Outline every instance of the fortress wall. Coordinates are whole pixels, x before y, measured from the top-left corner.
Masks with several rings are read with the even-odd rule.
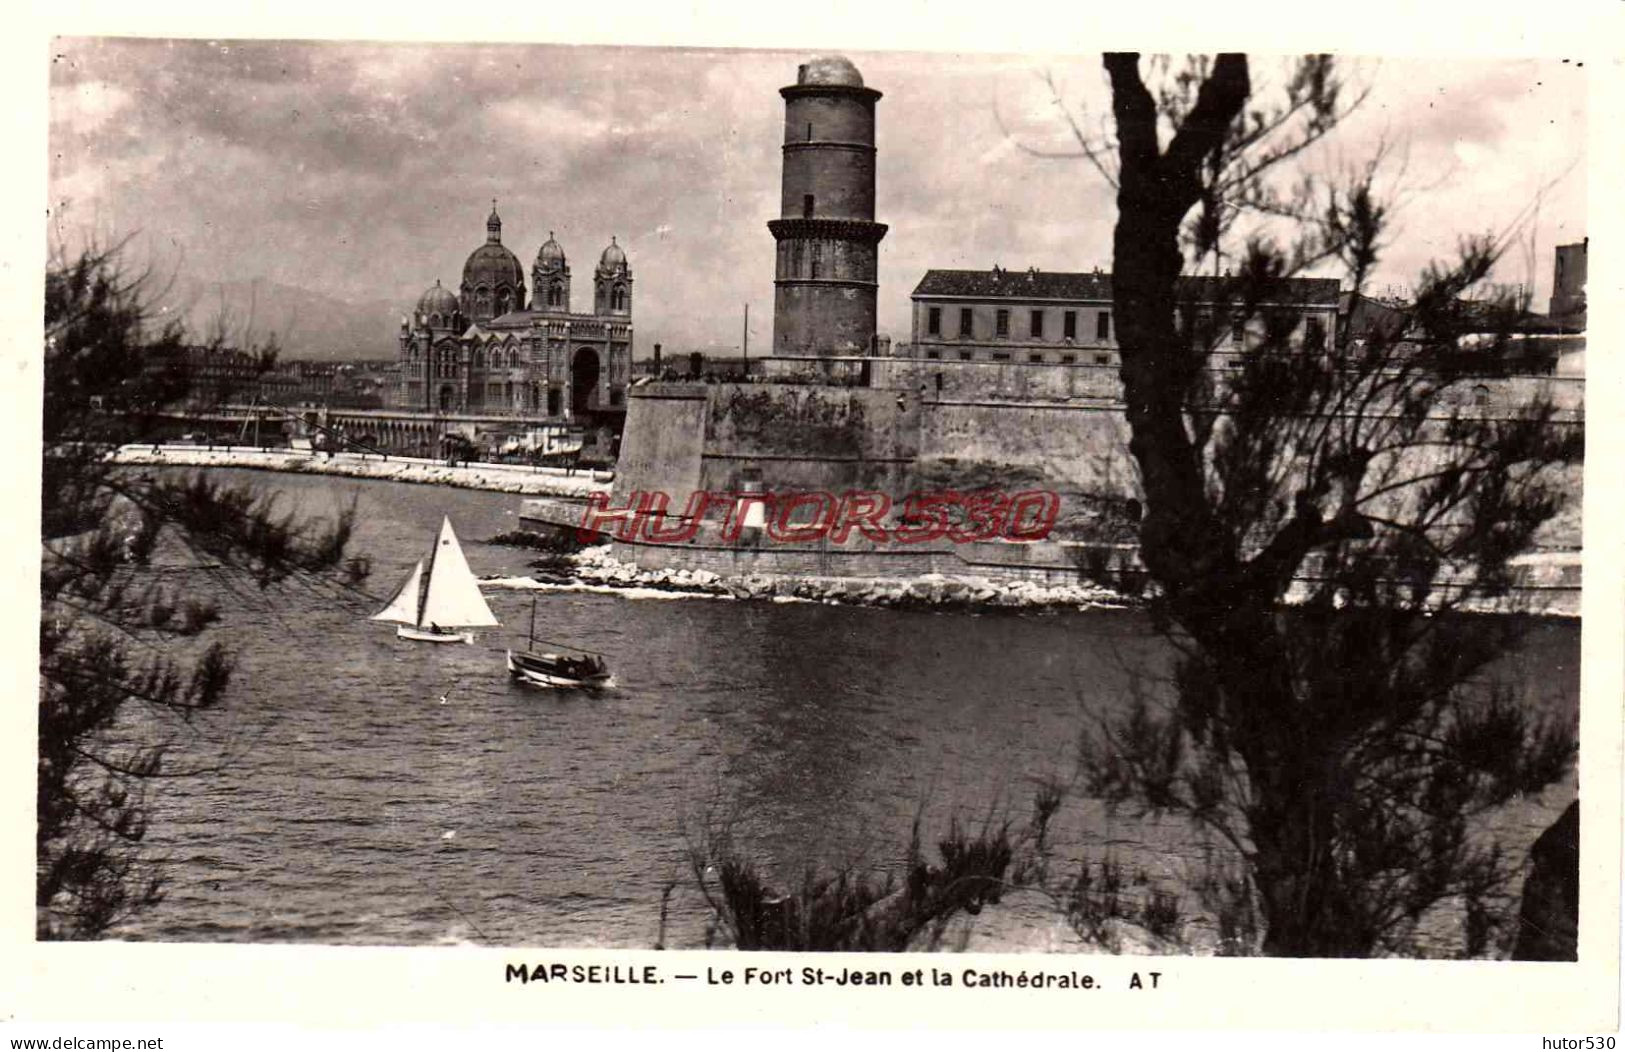
[[[1136,471],[1127,450],[1128,430],[1120,408],[1085,402],[933,400],[904,389],[766,384],[655,384],[633,389],[613,497],[620,507],[634,490],[665,492],[674,511],[697,489],[718,493],[751,489],[784,492],[875,490],[889,495],[898,508],[908,495],[953,489],[1052,490],[1061,495],[1061,513],[1049,540],[1037,543],[876,545],[855,533],[844,546],[779,544],[749,532],[732,544],[720,537],[721,510],[714,510],[693,542],[673,547],[617,543],[617,555],[645,567],[700,568],[731,575],[765,572],[824,576],[895,577],[929,572],[1064,580],[1106,553],[1115,565],[1124,546],[1133,547],[1135,521],[1127,502],[1140,496]],[[1543,532],[1542,544],[1552,549],[1578,548],[1578,504]],[[1437,451],[1421,448],[1401,455],[1426,459]],[[1581,466],[1560,469],[1578,485]]]
[[[900,390],[794,384],[658,385],[633,389],[614,491],[615,505],[624,506],[633,491],[661,490],[674,510],[683,506],[696,489],[717,493],[754,489],[783,492],[825,491],[837,495],[854,490],[886,493],[899,508],[910,494],[951,490],[1053,490],[1062,496],[1057,536],[1121,539],[1122,523],[1101,523],[1122,514],[1121,501],[1137,495],[1136,477],[1126,453],[1126,425],[1118,412],[1099,407],[1061,403],[933,402]]]
[[[1018,360],[1006,362],[964,361],[952,358],[954,348],[944,346],[942,360],[919,358],[879,358],[871,365],[875,386],[914,390],[928,398],[983,401],[991,399],[1016,400],[1096,399],[1117,402],[1122,391],[1116,365],[1074,364],[1036,364]],[[1094,351],[1064,348],[1066,353],[1076,353],[1081,361],[1092,360]],[[1051,345],[1042,349],[1052,359],[1059,348]],[[1010,352],[1019,360],[1027,352],[1016,346]],[[977,343],[976,348],[985,352],[986,343]]]
[[[1091,364],[1096,351],[1086,347],[1024,347],[1014,340],[1008,348],[1013,360],[1006,362],[956,360],[951,342],[940,344],[941,360],[912,357],[878,358],[870,363],[874,386],[913,391],[928,399],[980,401],[1093,400],[1120,407],[1122,391],[1118,365]],[[1559,418],[1574,421],[1584,420],[1585,378],[1572,376],[1513,376],[1503,377],[1465,378],[1441,396],[1441,405],[1496,416],[1544,396],[1560,411]],[[1027,352],[1041,349],[1051,361],[1040,364],[1021,360]],[[1058,351],[1077,354],[1080,363],[1065,365],[1052,361]],[[970,346],[985,354],[990,344],[979,340]]]
[[[631,490],[659,490],[680,499],[700,486],[703,442],[708,401],[704,385],[663,384],[657,392],[650,388],[632,388],[627,421],[623,434],[612,493],[614,506],[623,506]]]

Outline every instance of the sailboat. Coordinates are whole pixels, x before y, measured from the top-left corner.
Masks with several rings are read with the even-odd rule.
[[[533,596],[528,650],[519,652],[507,650],[507,666],[512,678],[520,682],[538,686],[589,689],[597,689],[608,685],[611,675],[604,657],[594,652],[535,639],[536,600]],[[535,649],[538,641],[558,650],[539,652]]]
[[[372,620],[397,623],[397,636],[404,639],[431,642],[473,642],[473,633],[467,629],[500,625],[480,592],[448,518],[443,520],[437,541],[427,560],[420,560],[398,592]]]

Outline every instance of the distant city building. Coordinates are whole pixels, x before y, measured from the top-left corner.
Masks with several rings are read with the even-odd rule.
[[[996,266],[987,271],[929,270],[912,293],[912,337],[908,357],[950,361],[1109,366],[1119,365],[1111,274],[1047,272],[1033,268],[1017,273]],[[1279,280],[1250,319],[1227,322],[1210,318],[1220,334],[1216,354],[1239,353],[1260,342],[1267,325],[1302,348],[1332,347],[1336,337],[1339,308],[1339,283],[1336,279],[1294,278]],[[1178,298],[1191,308],[1204,312],[1230,312],[1231,278],[1181,277]]]
[[[493,204],[485,242],[468,256],[457,293],[437,283],[422,294],[411,315],[403,319],[399,341],[400,409],[467,414],[513,413],[576,420],[604,413],[623,413],[632,351],[632,274],[625,252],[612,237],[593,272],[593,310],[589,313],[571,312],[571,272],[563,249],[551,234],[539,250],[532,270],[533,294],[528,301],[522,265],[501,240],[502,223]]]
[[[1589,237],[1581,242],[1558,246],[1555,250],[1553,292],[1549,302],[1549,314],[1553,320],[1561,322],[1567,327],[1583,330],[1586,326],[1586,292]]]
[[[843,56],[817,56],[798,67],[797,83],[779,90],[785,101],[785,128],[782,155],[781,216],[767,224],[777,243],[773,356],[823,357],[871,354],[876,330],[878,245],[888,228],[875,220],[875,105],[882,92],[866,87],[856,66]]]

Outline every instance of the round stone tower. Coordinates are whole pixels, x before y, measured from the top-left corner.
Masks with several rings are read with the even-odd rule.
[[[817,56],[799,67],[796,84],[780,89],[786,103],[782,171],[781,217],[767,224],[777,243],[773,354],[793,356],[863,355],[870,352],[876,330],[878,245],[888,227],[875,221],[875,105],[882,93],[864,86],[859,70],[844,56]]]

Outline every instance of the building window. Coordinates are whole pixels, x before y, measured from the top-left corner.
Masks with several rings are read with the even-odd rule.
[[[936,360],[940,359],[940,352],[934,350],[926,352],[926,358],[932,360]]]
[[[1076,311],[1065,311],[1063,319],[1063,338],[1068,339],[1076,339]]]
[[[1009,333],[1009,311],[1006,309],[998,309],[996,315],[996,336],[1001,337],[1008,337]]]
[[[994,352],[992,355],[992,360],[1002,362],[1007,362],[1011,360],[1011,356],[1009,352]]]
[[[1033,338],[1042,338],[1044,334],[1044,311],[1036,309],[1030,312],[1030,336]]]
[[[1075,364],[1077,360],[1077,356],[1074,354],[1063,354],[1060,359],[1061,363],[1067,365]]]
[[[1044,357],[1042,353],[1030,353],[1028,359],[1029,362],[1035,364],[1042,364],[1044,361]]]
[[[1096,336],[1097,340],[1109,340],[1111,336],[1111,313],[1108,311],[1102,311],[1097,316],[1097,321]]]
[[[973,333],[973,313],[971,308],[961,308],[959,318],[959,336],[964,337],[970,337]]]
[[[1232,318],[1230,330],[1230,339],[1233,344],[1242,344],[1244,336],[1244,318],[1237,316]]]
[[[812,218],[814,211],[815,195],[806,193],[803,197],[803,218]]]
[[[810,266],[810,277],[815,279],[820,277],[821,267],[821,245],[815,242],[812,247]]]
[[[940,335],[941,331],[941,308],[937,307],[932,307],[928,309],[928,321],[927,328],[928,334],[933,336]]]
[[[1326,328],[1323,320],[1318,316],[1311,315],[1306,318],[1305,344],[1306,348],[1313,351],[1321,351],[1325,349],[1326,343]]]
[[[1094,357],[1094,361],[1096,365],[1110,365],[1110,354],[1096,354]]]
[[[959,360],[966,361],[972,361],[974,356],[973,352],[963,350],[958,352]]]

